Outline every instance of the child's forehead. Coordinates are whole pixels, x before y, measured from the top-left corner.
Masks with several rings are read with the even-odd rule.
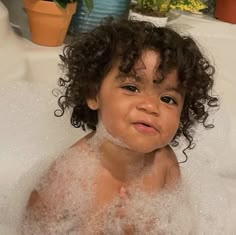
[[[162,60],[161,55],[159,51],[151,48],[148,48],[143,50],[136,60],[135,59],[132,66],[130,66],[129,70],[124,72],[122,69],[124,63],[128,63],[126,62],[123,56],[118,56],[114,61],[113,66],[112,64],[113,69],[117,70],[117,78],[120,80],[133,79],[137,81],[142,81],[146,79],[147,79],[147,71],[149,71],[148,73],[152,78],[153,81],[158,84],[161,84],[169,75],[174,73],[176,77],[176,87],[178,87],[178,89],[183,89],[183,87],[182,83],[179,78],[178,68],[177,67],[167,68],[167,72],[163,71],[161,61],[162,63]]]
[[[156,70],[157,70],[159,66],[161,61],[160,58],[160,54],[159,52],[152,49],[144,49],[141,53],[137,58],[128,59],[123,56],[123,54],[118,55],[113,61],[112,66],[113,70],[115,68],[119,69],[123,63],[127,63],[127,59],[128,61],[129,59],[128,63],[132,64],[132,66],[130,66],[130,71],[140,71],[145,70],[150,67],[155,69]]]
[[[128,63],[122,57],[118,57],[114,62],[112,68],[118,71],[119,75],[123,76],[133,74],[131,75],[136,75],[137,80],[138,79],[144,79],[148,73],[150,75],[154,78],[153,79],[157,80],[161,79],[162,75],[162,73],[159,67],[161,63],[160,55],[159,52],[149,49],[147,49],[142,51],[141,55],[137,58],[133,60],[133,64],[131,61],[131,65],[128,70],[124,71],[123,70],[123,64],[124,64]]]

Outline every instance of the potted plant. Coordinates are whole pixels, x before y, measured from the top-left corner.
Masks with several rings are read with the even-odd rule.
[[[150,21],[158,26],[165,26],[167,22],[169,10],[171,9],[175,9],[185,11],[196,12],[205,8],[206,8],[206,5],[201,2],[203,1],[197,0],[136,0],[138,1],[133,1],[133,4],[131,4],[130,18],[134,18],[138,20],[141,20]]]
[[[24,0],[24,7],[27,12],[29,23],[32,39],[33,42],[40,45],[49,46],[58,46],[62,44],[64,40],[71,18],[75,11],[76,10],[77,0]]]
[[[152,22],[158,26],[165,26],[167,22],[167,15],[169,11],[171,4],[171,0],[138,0],[136,1],[132,1],[131,4],[131,10],[129,16],[131,18],[133,18],[139,20],[151,21]]]
[[[53,1],[61,7],[64,8],[66,8],[67,4],[71,2],[75,2],[79,0],[50,0]],[[83,1],[89,12],[91,12],[93,8],[93,0],[83,0]]]

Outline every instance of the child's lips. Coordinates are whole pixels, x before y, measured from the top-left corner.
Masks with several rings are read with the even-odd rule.
[[[159,133],[159,130],[153,125],[149,123],[143,122],[137,122],[133,123],[134,126],[136,130],[137,130],[142,133],[151,135],[155,135],[155,134]]]

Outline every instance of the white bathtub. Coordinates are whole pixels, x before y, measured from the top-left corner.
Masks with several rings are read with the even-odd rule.
[[[62,150],[67,148],[76,140],[85,134],[81,131],[71,127],[68,120],[58,118],[54,117],[53,113],[56,107],[56,99],[52,94],[52,89],[56,87],[57,81],[60,75],[58,64],[62,47],[49,48],[36,45],[25,39],[19,37],[14,34],[9,25],[7,10],[0,0],[0,93],[2,100],[0,107],[1,112],[0,119],[0,208],[0,235],[13,234],[21,222],[21,215],[32,187],[43,170]]]
[[[16,36],[9,27],[6,10],[0,0],[0,91],[1,103],[0,140],[1,144],[0,157],[0,234],[14,234],[16,229],[20,226],[23,211],[27,201],[30,191],[45,167],[63,150],[84,134],[82,131],[71,128],[69,122],[66,118],[61,119],[53,117],[53,112],[56,106],[56,99],[51,95],[51,91],[55,86],[60,73],[58,68],[59,56],[63,47],[49,48],[35,45],[29,41]],[[185,181],[194,182],[192,191],[203,215],[199,226],[208,234],[220,234],[218,229],[223,229],[223,234],[234,234],[236,227],[234,220],[236,213],[236,146],[234,142],[236,135],[236,80],[235,76],[236,72],[235,56],[236,52],[236,26],[189,15],[183,15],[172,23],[180,30],[193,34],[201,44],[203,48],[216,65],[217,72],[216,91],[221,99],[221,109],[214,115],[213,120],[216,127],[212,130],[202,132],[199,127],[200,134],[196,136],[197,142],[197,147],[188,153],[189,161],[181,166]],[[215,223],[207,222],[206,215],[212,217]],[[178,156],[182,158],[181,150],[177,150]]]

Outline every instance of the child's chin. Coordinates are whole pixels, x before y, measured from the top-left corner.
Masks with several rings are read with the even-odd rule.
[[[149,146],[145,145],[143,146],[139,144],[140,145],[131,146],[133,145],[128,145],[128,149],[134,152],[145,154],[151,153],[152,152],[158,149],[158,147],[157,146],[153,147],[154,146]]]

